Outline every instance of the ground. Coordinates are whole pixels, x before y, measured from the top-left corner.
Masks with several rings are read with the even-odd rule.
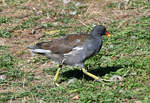
[[[132,0],[126,5],[120,8],[117,6],[124,0],[81,0],[75,1],[71,0],[67,3],[65,3],[66,0],[2,0],[0,3],[0,102],[16,103],[25,102],[37,103],[39,102],[43,103],[47,102],[54,103],[60,102],[79,103],[122,103],[150,103],[150,35],[150,2],[147,0]],[[85,32],[89,32],[94,26],[100,24],[104,25],[112,35],[110,38],[103,36],[103,46],[99,54],[91,58],[84,63],[88,71],[104,79],[112,80],[112,82],[97,82],[83,74],[79,68],[64,66],[59,79],[59,86],[57,87],[52,84],[53,78],[58,67],[54,62],[44,57],[38,55],[32,56],[30,52],[27,50],[27,46],[37,43],[37,42],[51,40],[55,38],[73,33]]]

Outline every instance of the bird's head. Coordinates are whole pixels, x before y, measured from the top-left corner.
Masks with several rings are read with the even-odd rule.
[[[98,36],[103,35],[107,35],[108,37],[112,36],[108,33],[110,32],[107,32],[105,27],[101,25],[97,25],[97,27],[96,25],[92,31],[91,30],[91,35]]]

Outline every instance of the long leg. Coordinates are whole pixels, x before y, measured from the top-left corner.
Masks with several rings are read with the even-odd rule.
[[[65,59],[64,59],[60,62],[59,67],[56,72],[54,79],[54,85],[55,83],[58,87],[59,85],[55,82],[57,82],[60,71],[62,69],[63,63]]]
[[[82,68],[83,73],[84,73],[95,80],[98,81],[102,82],[103,81],[111,81],[109,80],[100,79],[98,76],[96,76],[93,74],[89,72],[86,72],[88,71],[84,68]]]
[[[61,68],[59,67],[56,72],[54,79],[54,83],[55,82],[59,79],[58,78]]]
[[[57,70],[54,78],[54,82],[57,82],[60,71],[62,68],[62,64],[60,64],[58,69]]]

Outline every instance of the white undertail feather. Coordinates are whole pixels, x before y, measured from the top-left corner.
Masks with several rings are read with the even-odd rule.
[[[38,49],[30,49],[32,52],[37,53],[51,53],[51,51],[50,50]]]

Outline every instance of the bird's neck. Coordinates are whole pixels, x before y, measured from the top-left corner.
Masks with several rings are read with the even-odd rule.
[[[101,35],[96,31],[91,31],[91,36],[94,38],[101,38]]]

